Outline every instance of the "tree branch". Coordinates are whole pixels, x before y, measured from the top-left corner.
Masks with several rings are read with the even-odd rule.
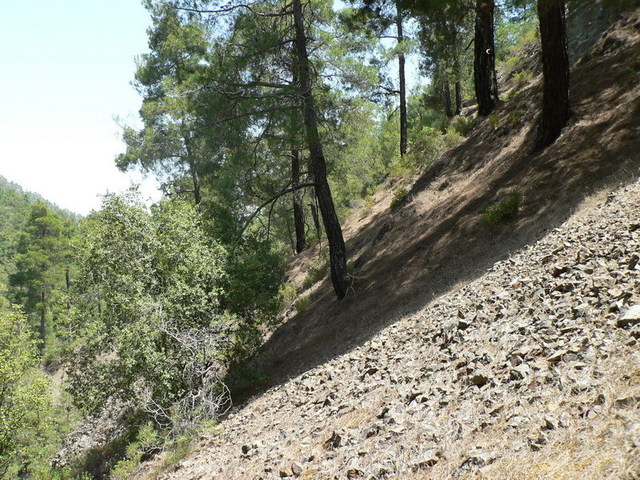
[[[241,230],[238,239],[240,239],[252,221],[260,212],[264,208],[281,197],[289,193],[291,193],[300,189],[315,186],[314,182],[305,182],[292,187],[286,187],[275,195],[271,197],[257,208],[248,218]]]

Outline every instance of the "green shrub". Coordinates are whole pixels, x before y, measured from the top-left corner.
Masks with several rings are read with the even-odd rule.
[[[281,300],[281,304],[285,307],[292,305],[295,301],[297,296],[297,290],[294,284],[290,282],[287,282],[282,285],[279,292],[279,296]]]
[[[465,136],[472,130],[476,123],[474,118],[470,117],[459,116],[455,116],[450,123],[450,129],[462,136]]]
[[[129,444],[126,448],[124,458],[115,464],[111,472],[110,480],[128,480],[135,471],[139,463],[143,460],[144,456],[156,451],[159,447],[159,441],[157,432],[152,424],[148,423],[142,427],[139,431],[135,441]]]
[[[499,115],[495,114],[490,114],[487,118],[488,121],[490,126],[495,130],[496,129],[500,126],[500,119]]]
[[[521,203],[524,199],[524,195],[517,191],[512,191],[505,194],[499,201],[488,207],[483,212],[483,222],[488,225],[495,225],[513,220],[517,217],[517,213]]]
[[[310,305],[310,298],[307,296],[301,296],[303,297],[299,297],[297,301],[295,302],[295,306],[296,310],[300,313],[307,311]]]
[[[394,190],[392,199],[390,205],[391,210],[394,210],[404,203],[406,199],[409,192],[403,187],[401,187]]]

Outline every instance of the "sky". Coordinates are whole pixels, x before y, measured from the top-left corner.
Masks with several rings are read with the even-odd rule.
[[[144,198],[156,200],[160,196],[153,178],[143,179],[139,172],[122,174],[115,166],[113,158],[125,148],[119,137],[120,130],[115,120],[116,116],[128,124],[135,124],[142,99],[131,85],[135,70],[135,57],[148,51],[146,31],[151,19],[139,0],[33,0],[29,2],[3,2],[0,12],[0,175],[64,208],[83,215],[101,206],[100,194],[124,191],[133,183],[141,183]]]

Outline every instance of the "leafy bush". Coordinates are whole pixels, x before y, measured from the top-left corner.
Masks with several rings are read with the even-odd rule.
[[[403,187],[401,187],[394,190],[392,199],[390,205],[391,210],[394,210],[404,203],[406,199],[409,192]]]
[[[17,473],[13,470],[22,465],[20,459],[28,454],[30,447],[43,432],[47,413],[50,408],[50,399],[48,393],[48,383],[37,367],[37,343],[31,339],[26,319],[23,313],[16,308],[0,309],[0,476],[5,474],[9,475],[2,478],[17,478]]]
[[[504,197],[494,204],[486,208],[483,212],[483,223],[490,225],[495,225],[513,220],[517,217],[517,213],[520,205],[524,198],[523,194],[517,191],[512,191],[502,196]]]
[[[148,214],[135,195],[121,197],[110,195],[105,198],[102,210],[89,217],[84,224],[84,236],[79,248],[78,299],[66,326],[71,341],[68,352],[70,390],[76,404],[85,411],[98,412],[111,399],[117,399],[142,411],[159,426],[171,428],[176,434],[189,429],[203,419],[217,415],[226,405],[228,392],[220,380],[224,372],[224,354],[231,349],[242,324],[237,317],[224,312],[221,302],[228,277],[224,269],[228,255],[224,248],[203,234],[197,212],[188,204],[163,202]]]
[[[303,297],[299,297],[297,301],[295,302],[295,306],[296,310],[300,313],[307,311],[310,305],[310,298],[307,296],[301,296]]]
[[[475,120],[473,117],[455,116],[450,122],[449,126],[450,130],[452,130],[463,136],[465,136],[472,130],[475,125]]]

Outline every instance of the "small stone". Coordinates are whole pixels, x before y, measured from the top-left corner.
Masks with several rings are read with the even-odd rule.
[[[544,420],[543,430],[553,430],[556,428],[555,424],[555,420],[550,417],[545,417]]]
[[[330,437],[330,438],[326,440],[324,444],[325,448],[330,450],[333,449],[337,448],[341,445],[342,439],[342,438],[339,434],[334,431]]]
[[[360,470],[356,468],[351,468],[347,470],[347,479],[355,479],[362,478],[365,474]]]
[[[293,462],[291,465],[291,470],[294,475],[297,476],[301,475],[303,471],[303,468],[301,464],[297,462]]]
[[[481,387],[485,385],[489,382],[489,378],[485,372],[478,370],[473,373],[470,377],[470,382],[474,385]]]
[[[427,468],[435,465],[439,460],[440,456],[440,452],[434,449],[430,449],[425,452],[420,458],[420,460],[413,464],[412,469],[415,471],[423,470]]]
[[[279,471],[279,476],[282,478],[291,477],[293,474],[289,468],[281,468]]]
[[[617,327],[621,327],[632,326],[640,323],[640,304],[636,304],[628,309],[617,321],[616,324]]]

